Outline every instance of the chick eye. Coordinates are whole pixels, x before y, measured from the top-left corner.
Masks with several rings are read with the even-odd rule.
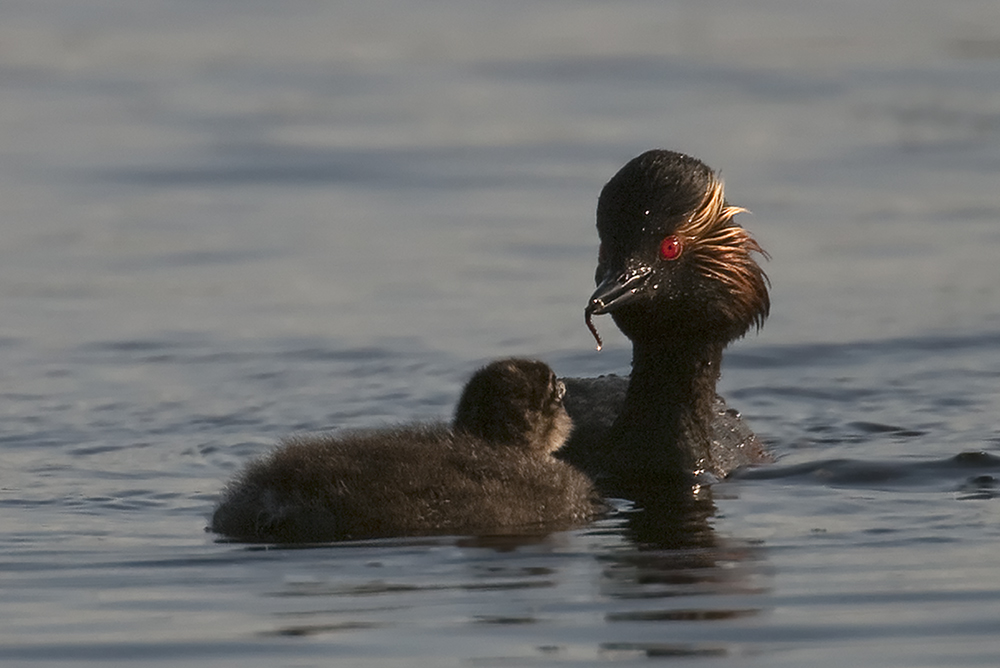
[[[663,239],[660,245],[660,257],[665,260],[675,260],[681,255],[683,247],[679,238],[673,234]]]
[[[553,379],[555,383],[555,399],[557,403],[561,403],[565,395],[566,391],[565,385],[563,382],[556,379]]]

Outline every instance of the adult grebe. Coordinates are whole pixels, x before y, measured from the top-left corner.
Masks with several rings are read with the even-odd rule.
[[[590,316],[608,313],[634,346],[631,378],[566,379],[566,405],[578,429],[559,455],[591,475],[605,492],[634,499],[658,496],[665,490],[725,476],[738,467],[770,460],[764,449],[738,415],[715,392],[724,347],[754,327],[760,329],[769,312],[768,280],[753,256],[766,254],[750,234],[732,220],[742,209],[727,204],[721,180],[701,160],[673,151],[648,151],[628,162],[604,187],[597,206],[597,226],[601,242],[596,277],[597,288],[586,305],[585,318],[601,345]]]

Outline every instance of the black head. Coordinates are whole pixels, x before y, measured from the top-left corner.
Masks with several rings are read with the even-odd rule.
[[[751,254],[765,254],[755,240],[732,219],[744,209],[727,205],[722,183],[708,166],[691,156],[663,150],[646,152],[627,163],[603,188],[597,208],[597,226],[601,242],[596,278],[598,286],[586,307],[586,315],[611,313],[620,330],[634,342],[651,343],[684,339],[725,344],[762,325],[769,312],[768,279]]]
[[[475,373],[465,386],[454,416],[454,428],[498,445],[510,444],[545,453],[552,452],[562,447],[573,425],[562,403],[565,388],[548,365],[540,361],[512,358],[493,362]]]

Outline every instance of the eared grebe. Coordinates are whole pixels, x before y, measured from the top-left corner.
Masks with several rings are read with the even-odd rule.
[[[752,254],[766,255],[750,234],[732,220],[742,209],[727,204],[721,180],[701,161],[680,153],[654,149],[629,161],[602,189],[597,208],[597,226],[601,242],[596,277],[597,288],[586,306],[585,317],[600,344],[590,316],[608,313],[634,346],[631,378],[567,379],[566,405],[578,429],[560,455],[592,476],[606,493],[637,499],[659,495],[664,489],[713,480],[745,465],[767,461],[769,456],[735,411],[729,410],[715,391],[724,347],[754,327],[760,329],[769,312],[768,280]]]
[[[226,488],[212,518],[211,530],[234,539],[251,542],[319,542],[348,539],[427,534],[511,533],[572,527],[592,518],[604,508],[587,477],[551,454],[565,443],[573,425],[562,403],[565,388],[545,363],[511,358],[493,362],[476,373],[466,385],[451,426],[441,423],[354,432],[342,435],[299,436],[288,439],[268,455],[251,462]]]

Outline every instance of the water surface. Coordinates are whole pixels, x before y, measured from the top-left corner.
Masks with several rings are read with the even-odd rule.
[[[704,3],[267,3],[55,1],[6,3],[0,28],[0,394],[0,570],[0,661],[5,665],[480,666],[666,662],[704,666],[995,666],[1000,647],[997,480],[1000,472],[1000,291],[995,258],[1000,247],[1000,12],[992,2]],[[232,471],[287,433],[448,417],[464,379],[483,361],[505,355],[541,356],[565,376],[628,371],[629,349],[608,318],[597,320],[608,346],[598,355],[581,318],[597,255],[593,213],[600,186],[630,157],[652,146],[684,150],[721,169],[732,201],[754,212],[740,218],[770,253],[773,313],[762,333],[732,346],[720,390],[772,447],[779,462],[715,487],[712,502],[692,517],[645,517],[627,508],[581,530],[528,538],[440,537],[275,550],[220,542],[203,530],[218,492]]]

